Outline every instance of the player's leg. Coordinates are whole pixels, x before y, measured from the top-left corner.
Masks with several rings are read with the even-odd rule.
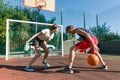
[[[74,46],[73,45],[70,49],[70,50],[69,54],[70,52],[69,57],[69,68],[72,68],[75,56],[75,51],[76,47]]]
[[[93,49],[91,49],[92,53],[95,53],[98,57],[103,67],[102,68],[106,70],[108,69],[107,65],[106,64],[103,60],[103,59],[98,51],[96,51]],[[98,45],[98,41],[96,37],[94,37],[92,38],[95,44]]]
[[[50,64],[47,63],[47,59],[49,54],[49,51],[45,44],[43,43],[44,44],[40,45],[41,49],[42,47],[45,52],[44,58],[42,63],[47,67],[50,67]]]
[[[41,56],[39,47],[35,45],[34,47],[37,54],[33,57],[28,66],[29,67],[30,66]]]
[[[99,52],[96,51],[95,53],[98,57],[102,65],[102,68],[106,70],[108,69],[107,65],[106,64],[103,60]]]
[[[28,65],[25,69],[25,70],[30,71],[34,71],[34,69],[30,66],[41,56],[39,47],[36,45],[34,45],[35,50],[37,54],[34,56]]]
[[[63,70],[63,72],[68,73],[74,73],[72,69],[73,62],[75,57],[75,51],[78,50],[81,52],[85,51],[89,46],[87,45],[87,41],[85,40],[83,40],[77,43],[73,46],[70,48],[69,61],[69,66],[65,67]]]
[[[73,46],[70,48],[69,57],[69,61],[68,66],[65,67],[62,71],[62,72],[67,73],[74,73],[72,69],[73,64],[75,56],[75,52],[76,48],[77,47]]]

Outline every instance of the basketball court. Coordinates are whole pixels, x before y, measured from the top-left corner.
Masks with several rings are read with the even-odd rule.
[[[119,56],[108,56],[108,58],[103,56],[103,57],[105,61],[108,65],[109,69],[108,71],[103,70],[99,68],[101,66],[99,65],[95,67],[91,66],[89,66],[86,60],[87,54],[77,54],[75,60],[73,68],[75,72],[76,73],[72,74],[61,73],[60,70],[64,68],[68,61],[68,55],[65,55],[65,57],[57,56],[50,56],[48,57],[48,61],[51,65],[51,67],[49,68],[45,68],[44,65],[41,64],[43,57],[41,57],[32,65],[35,69],[35,72],[30,72],[24,71],[25,66],[27,65],[31,58],[13,58],[7,61],[3,58],[0,59],[0,79],[3,80],[120,80],[120,61]]]
[[[42,64],[43,56],[42,56],[31,66],[36,70],[33,72],[28,72],[23,69],[28,65],[28,64],[32,57],[13,58],[9,58],[12,50],[9,49],[11,49],[9,37],[10,32],[9,31],[9,26],[10,22],[14,23],[18,23],[16,22],[23,24],[23,23],[28,24],[34,24],[35,28],[39,25],[46,26],[52,25],[53,24],[42,23],[27,21],[17,20],[7,19],[6,24],[7,22],[7,26],[6,33],[7,34],[6,41],[6,58],[0,58],[0,80],[120,80],[120,60],[119,56],[106,55],[102,55],[105,62],[107,63],[109,70],[102,70],[100,64],[96,66],[90,66],[87,62],[87,58],[88,54],[83,54],[77,53],[75,59],[73,67],[73,69],[75,73],[73,74],[62,73],[61,71],[67,64],[69,60],[68,57],[70,56],[67,54],[63,55],[63,34],[62,25],[58,25],[61,29],[61,43],[60,47],[62,48],[61,51],[56,51],[57,53],[60,52],[60,54],[56,56],[51,55],[51,56],[48,57],[48,63],[52,64],[51,65],[51,67],[47,68]],[[55,12],[55,0],[24,0],[24,6],[31,8],[35,8],[37,9],[50,11]],[[20,42],[24,42],[25,44],[25,40]],[[18,42],[16,41],[10,41],[13,42]],[[16,43],[11,43],[14,44],[18,44]],[[21,53],[23,52],[18,51]],[[52,52],[51,52],[52,54],[54,53]]]

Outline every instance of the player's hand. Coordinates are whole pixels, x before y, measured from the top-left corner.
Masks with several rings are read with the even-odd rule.
[[[95,45],[94,44],[93,49],[99,52],[101,50]]]
[[[27,40],[26,43],[27,44],[30,42]]]
[[[47,45],[47,43],[48,42],[44,41],[44,44]]]

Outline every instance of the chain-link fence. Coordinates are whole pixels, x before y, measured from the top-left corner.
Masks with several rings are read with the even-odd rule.
[[[115,40],[120,41],[120,18],[119,20],[120,16],[119,14],[120,10],[120,5],[115,6],[103,12],[96,14],[92,14],[88,12],[73,10],[75,9],[62,8],[57,7],[57,4],[56,6],[56,10],[55,12],[51,12],[47,11],[39,10],[39,14],[37,15],[43,14],[48,21],[52,18],[56,19],[54,23],[63,25],[64,27],[64,31],[65,33],[65,29],[67,25],[74,25],[76,27],[80,27],[89,29],[93,30],[94,29],[97,29],[92,32],[98,37],[99,41],[108,41],[106,40],[110,41],[112,41],[110,40],[115,41]],[[4,3],[7,3],[14,8],[14,7],[18,6],[22,8],[21,9],[25,6],[23,6],[23,0],[4,0]],[[29,8],[27,9],[33,10],[36,8],[32,9],[34,8]],[[38,17],[35,17],[36,21],[38,21],[37,18]]]

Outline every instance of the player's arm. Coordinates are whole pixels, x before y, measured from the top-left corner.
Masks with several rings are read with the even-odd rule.
[[[50,40],[54,38],[54,32],[49,38],[45,40],[46,45]]]
[[[50,39],[51,41],[51,38],[47,38],[49,39],[46,39],[44,43],[46,44],[49,43]]]
[[[76,29],[75,33],[76,32],[78,34],[80,34],[86,37],[90,42],[92,46],[95,50],[99,51],[99,48],[96,46],[91,37],[90,34],[80,29]]]
[[[30,42],[30,41],[39,35],[43,33],[42,32],[38,32],[40,33],[37,33],[30,38],[30,39],[26,41],[26,43]]]

